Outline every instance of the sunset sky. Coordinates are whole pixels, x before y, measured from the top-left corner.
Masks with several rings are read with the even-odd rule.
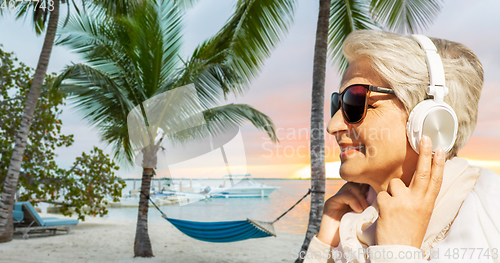
[[[264,133],[247,124],[241,129],[247,160],[247,172],[258,178],[294,178],[308,176],[309,167],[309,136],[313,53],[317,14],[317,0],[300,0],[296,12],[295,21],[288,33],[266,62],[258,78],[254,80],[244,95],[237,98],[232,97],[229,102],[246,103],[268,115],[274,122],[281,142],[276,145],[272,144]],[[500,173],[500,112],[498,108],[500,97],[497,87],[500,83],[500,19],[497,13],[500,8],[500,1],[493,0],[477,1],[456,0],[445,2],[441,13],[433,25],[422,34],[463,43],[475,52],[483,64],[485,75],[485,82],[480,102],[478,123],[473,136],[465,147],[459,152],[459,156],[472,160],[473,164],[483,166]],[[208,38],[218,31],[231,14],[234,0],[200,0],[196,6],[190,10],[185,20],[184,58],[188,57],[197,44]],[[36,66],[44,37],[36,37],[29,20],[16,22],[11,16],[0,17],[0,43],[5,51],[15,52],[19,60],[32,67]],[[75,143],[71,148],[58,150],[58,163],[67,168],[82,151],[89,151],[95,144],[111,154],[111,148],[100,142],[97,133],[69,106],[64,109],[62,116],[64,134],[74,134]],[[58,72],[71,61],[76,63],[80,61],[78,56],[61,47],[54,47],[49,66],[49,72]],[[326,134],[327,176],[334,177],[338,172],[338,159],[339,149],[332,136]],[[327,78],[324,97],[329,99],[331,92],[338,90],[340,81],[338,73],[329,61],[327,68]],[[132,169],[121,168],[118,174],[123,177],[141,177],[141,169],[137,166]],[[329,116],[329,101],[325,101],[325,126]],[[60,16],[66,16],[66,11],[62,10]]]

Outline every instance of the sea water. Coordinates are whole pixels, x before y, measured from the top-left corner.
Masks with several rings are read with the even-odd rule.
[[[169,217],[184,220],[209,222],[241,220],[250,219],[270,222],[274,220],[296,203],[299,199],[305,195],[310,187],[310,180],[266,179],[254,179],[254,181],[270,186],[281,187],[272,192],[268,197],[244,198],[211,198],[183,205],[175,204],[159,206],[159,209]],[[293,233],[306,234],[310,208],[310,195],[278,221],[274,225],[276,231]],[[104,218],[124,220],[137,222],[138,207],[108,207],[108,214]],[[326,191],[325,200],[335,194],[345,182],[344,180],[326,180]],[[161,217],[161,213],[153,206],[149,206],[148,215],[148,222],[171,224]],[[204,180],[192,179],[192,185],[209,186],[213,189],[223,184],[223,180]],[[127,186],[122,190],[123,195],[128,195],[129,191],[134,189],[134,180],[125,180]],[[45,213],[48,203],[40,203],[36,206],[41,208]],[[185,178],[182,182],[183,187],[190,187],[190,180]],[[135,189],[140,191],[141,181],[135,180]],[[158,188],[158,181],[153,179],[152,186]],[[175,179],[174,183],[179,185],[179,180]],[[227,180],[225,187],[229,187]]]
[[[184,205],[174,204],[161,206],[158,208],[169,217],[184,220],[209,222],[218,221],[229,221],[250,219],[264,221],[273,221],[305,195],[310,187],[310,180],[265,179],[265,180],[254,179],[254,181],[270,186],[281,187],[271,193],[268,197],[246,198],[212,198],[191,203]],[[310,195],[278,221],[274,225],[276,232],[287,232],[299,234],[305,234],[308,222],[310,206]],[[113,208],[109,207],[109,213],[104,217],[114,219],[137,221],[138,207],[127,207]],[[341,186],[346,182],[342,180],[326,180],[326,191],[325,200],[336,193]],[[149,206],[148,221],[150,222],[170,224],[169,222],[162,218],[160,212],[153,206]],[[222,180],[192,180],[193,184],[209,185],[213,188],[223,183]],[[123,191],[126,194],[133,189],[133,180],[126,180],[127,186]],[[183,187],[188,187],[190,184],[189,180],[184,179],[182,182]],[[136,189],[140,190],[140,181],[136,181]],[[152,187],[158,187],[157,180],[152,183]],[[178,184],[177,179],[174,183]]]

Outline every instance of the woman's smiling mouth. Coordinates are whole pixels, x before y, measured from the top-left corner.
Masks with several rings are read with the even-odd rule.
[[[357,152],[365,153],[365,147],[364,145],[354,146],[345,146],[343,144],[340,148],[341,150],[340,154],[340,158],[347,156],[351,156]]]

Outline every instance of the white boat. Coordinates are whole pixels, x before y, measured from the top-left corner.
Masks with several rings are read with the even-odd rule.
[[[208,199],[210,196],[205,193],[201,192],[202,193],[181,192],[173,191],[169,190],[165,190],[160,193],[155,194],[154,197],[157,198],[170,201],[173,203],[189,203]]]
[[[139,205],[140,198],[138,197],[134,197],[130,196],[128,197],[122,197],[119,202],[111,202],[108,204],[112,207],[138,207]],[[153,197],[152,199],[158,206],[171,204],[172,202],[163,200],[163,199]],[[148,201],[148,206],[152,206],[153,205],[149,202]]]
[[[194,179],[194,183],[192,178],[190,179],[181,179],[183,178],[179,179],[172,180],[162,184],[160,192],[156,189],[158,188],[154,188],[155,193],[169,193],[173,192],[194,193],[199,193],[204,194],[208,193],[207,186],[202,184],[201,185],[200,179]]]
[[[250,174],[234,176],[224,176],[224,184],[217,188],[212,189],[209,193],[211,197],[216,198],[234,198],[257,197],[267,197],[275,190],[281,188],[279,187],[269,186],[256,181],[251,178]],[[227,181],[229,181],[231,186],[229,187],[224,187],[227,185]],[[232,181],[236,181],[239,180],[235,185]]]

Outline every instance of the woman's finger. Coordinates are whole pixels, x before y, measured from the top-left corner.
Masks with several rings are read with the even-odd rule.
[[[445,161],[445,155],[444,150],[440,149],[439,150],[435,152],[434,157],[432,161],[432,165],[431,176],[426,195],[427,198],[432,198],[430,199],[435,200],[439,193],[442,184],[444,167]]]
[[[417,167],[414,174],[411,182],[409,188],[422,194],[423,195],[426,193],[428,186],[430,178],[432,159],[432,143],[429,137],[423,135],[420,141],[418,161],[417,162]]]
[[[359,213],[363,211],[366,207],[364,207],[360,201],[360,199],[354,193],[350,191],[346,191],[339,195],[339,197],[340,201],[347,205],[354,211]]]
[[[370,185],[366,184],[362,184],[360,188],[362,193],[364,193],[365,200],[368,196],[368,194],[370,187]]]
[[[385,211],[384,206],[389,203],[392,197],[387,191],[380,191],[377,195],[377,196],[376,200],[379,207],[380,213],[380,217]]]
[[[348,185],[341,191],[344,192],[348,191],[350,192],[356,197],[361,205],[363,210],[367,208],[369,205],[366,199],[366,192],[368,191],[369,187],[369,185],[367,188],[367,185],[363,184],[352,183]]]
[[[387,191],[390,196],[396,196],[405,194],[406,191],[404,190],[408,189],[402,180],[398,178],[394,178],[390,180],[388,186]]]

